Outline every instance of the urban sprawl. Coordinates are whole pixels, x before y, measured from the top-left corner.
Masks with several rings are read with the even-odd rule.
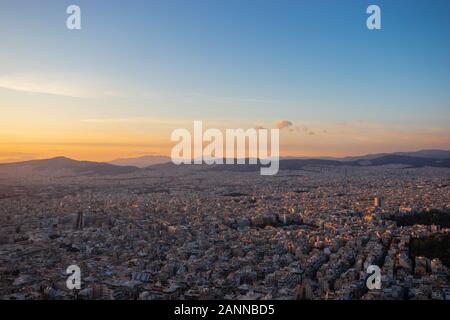
[[[118,175],[74,175],[55,172],[49,175],[5,176],[0,178],[0,299],[311,299],[450,299],[450,276],[449,261],[430,252],[417,253],[412,250],[412,242],[431,238],[444,239],[448,248],[450,228],[436,223],[402,225],[395,218],[427,213],[433,210],[450,214],[450,170],[445,168],[407,168],[396,166],[362,167],[307,167],[302,170],[284,170],[273,176],[262,176],[257,172],[214,171],[202,166],[181,166],[161,165],[143,172]],[[68,290],[66,268],[75,264],[81,269],[81,289]],[[381,271],[381,289],[370,290],[366,284],[369,265],[379,266]]]

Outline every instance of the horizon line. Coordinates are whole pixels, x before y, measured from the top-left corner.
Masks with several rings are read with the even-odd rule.
[[[109,160],[102,161],[96,160],[84,159],[62,155],[47,157],[41,157],[26,159],[8,159],[0,160],[0,164],[7,164],[22,163],[31,161],[48,160],[63,158],[76,161],[83,161],[101,163],[110,163],[114,161],[139,159],[147,157],[153,157],[151,158],[161,157],[166,158],[170,160],[172,157],[162,154],[146,154],[146,155],[131,157],[119,157]],[[450,152],[450,149],[418,149],[413,151],[404,151],[382,152],[369,153],[363,154],[343,156],[304,156],[284,155],[280,155],[278,159],[329,159],[340,160],[348,158],[354,158],[371,156],[378,155],[385,155],[401,153],[415,153],[428,151],[433,151]],[[230,158],[226,157],[222,157],[222,159],[254,159],[254,157],[247,157],[241,158],[236,157]],[[193,157],[189,159],[185,158],[179,158],[177,159],[189,160],[193,161],[198,158]],[[213,157],[208,157],[206,159],[215,158]],[[265,159],[272,157],[262,158]],[[260,159],[258,156],[256,159]],[[202,157],[203,160],[206,158]]]

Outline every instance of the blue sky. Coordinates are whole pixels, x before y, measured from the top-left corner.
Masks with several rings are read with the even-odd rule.
[[[398,126],[415,126],[433,129],[448,129],[450,118],[450,36],[450,1],[401,0],[381,1],[374,0],[310,1],[215,0],[113,1],[100,0],[44,1],[0,0],[0,36],[2,40],[0,55],[0,98],[9,103],[2,106],[11,119],[20,119],[19,115],[29,111],[62,119],[118,119],[129,118],[242,120],[267,123],[286,118],[295,123],[329,123],[364,122]],[[65,28],[66,7],[71,4],[80,5],[82,12],[82,31],[70,31]],[[379,4],[382,15],[382,30],[372,31],[366,28],[366,9],[369,4]],[[50,89],[42,83],[59,83]],[[17,87],[21,81],[27,84]]]

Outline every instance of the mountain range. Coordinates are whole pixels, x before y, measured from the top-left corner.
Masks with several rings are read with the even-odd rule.
[[[12,163],[0,164],[0,174],[38,174],[97,175],[113,175],[126,174],[140,171],[153,166],[156,170],[161,167],[170,167],[175,166],[170,162],[170,158],[162,156],[143,156],[143,157],[113,160],[108,163],[104,162],[79,161],[63,157],[39,160],[34,160]],[[403,165],[409,167],[433,167],[450,168],[450,150],[423,150],[414,152],[399,152],[387,154],[374,154],[357,157],[335,158],[282,158],[280,161],[280,170],[299,170],[307,166],[352,166],[356,167],[390,165]],[[211,170],[236,171],[250,171],[259,170],[259,165],[248,165],[231,166],[229,165],[216,165],[209,167]]]
[[[171,162],[171,158],[165,156],[161,156],[145,155],[147,156],[143,156],[134,158],[121,158],[107,162],[114,165],[123,166],[133,166],[141,168],[143,168],[154,165],[158,164],[162,164]]]
[[[139,170],[139,168],[131,166],[118,166],[107,163],[87,161],[79,161],[64,157],[55,157],[55,158],[39,160],[33,160],[21,162],[2,164],[0,164],[0,173],[35,174],[35,173],[44,174],[70,174],[85,175],[90,174],[109,175],[124,174],[133,172]]]

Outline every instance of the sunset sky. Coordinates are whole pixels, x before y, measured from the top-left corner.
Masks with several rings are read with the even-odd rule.
[[[321,1],[203,0],[61,1],[0,0],[0,163],[57,156],[101,161],[146,155],[170,155],[170,133],[177,128],[192,128],[193,120],[202,120],[207,127],[228,128],[275,127],[281,119],[293,123],[281,131],[281,154],[285,156],[341,156],[437,148],[450,150],[450,0],[387,1],[366,0]],[[382,30],[376,31],[366,29],[366,9],[369,4],[379,4],[382,14]],[[82,14],[82,29],[73,31],[66,29],[66,7],[72,4],[80,5]]]

